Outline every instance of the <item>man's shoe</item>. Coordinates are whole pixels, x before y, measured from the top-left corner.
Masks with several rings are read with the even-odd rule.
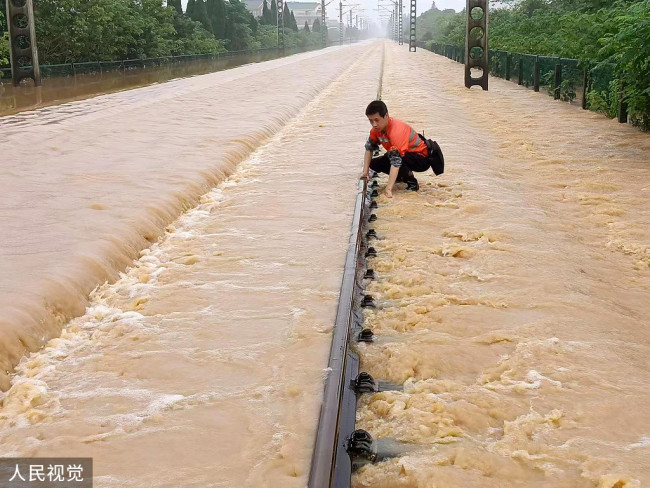
[[[413,178],[407,182],[406,190],[417,191],[419,190],[419,185],[417,179]]]

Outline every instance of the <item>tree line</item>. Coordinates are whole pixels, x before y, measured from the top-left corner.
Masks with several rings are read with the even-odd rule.
[[[36,31],[40,62],[46,64],[143,58],[268,48],[277,46],[276,18],[277,8],[275,0],[269,5],[264,0],[264,14],[257,20],[240,0],[189,0],[186,10],[182,9],[181,0],[60,0],[34,0]],[[319,21],[307,29],[299,30],[294,15],[284,4],[285,47],[306,47],[318,45],[321,40]],[[9,56],[5,0],[0,0],[0,65],[7,65]]]
[[[625,98],[638,124],[646,130],[650,129],[650,0],[501,0],[502,7],[492,9],[489,14],[489,49],[532,54],[589,60],[596,66],[611,66],[615,75],[608,93],[590,92],[591,101],[600,110],[612,116],[616,111],[621,82],[625,81]],[[417,32],[420,40],[460,46],[464,45],[466,13],[437,9],[434,2],[433,8],[417,18]]]

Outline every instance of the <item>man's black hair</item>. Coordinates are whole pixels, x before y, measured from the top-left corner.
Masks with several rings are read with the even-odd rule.
[[[365,112],[366,116],[370,116],[378,113],[381,117],[385,117],[388,112],[387,106],[383,101],[379,100],[373,100],[367,107]]]

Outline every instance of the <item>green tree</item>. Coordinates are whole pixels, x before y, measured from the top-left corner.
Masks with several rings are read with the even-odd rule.
[[[292,10],[290,15],[291,23],[291,27],[294,31],[298,31],[298,28],[297,23],[293,12]]]
[[[6,4],[5,0],[0,0],[0,33],[5,32],[8,30],[5,17],[6,9]]]
[[[277,27],[277,20],[278,16],[277,9],[277,5],[276,0],[271,0],[270,9],[271,17],[271,24],[269,25],[276,25]]]
[[[210,17],[209,18],[206,2],[203,0],[196,0],[191,17],[192,19],[201,23],[208,32],[214,32]]]
[[[650,1],[636,2],[621,8],[622,12],[616,19],[620,27],[617,33],[605,36],[602,40],[603,47],[600,54],[606,56],[605,61],[615,63],[619,78],[625,82],[624,91],[624,97],[629,105],[629,110],[636,122],[645,130],[650,130]]]
[[[43,64],[165,56],[174,54],[204,52],[216,52],[223,50],[223,46],[215,40],[213,36],[187,17],[178,14],[175,8],[165,8],[159,0],[39,0],[35,3],[36,13],[36,25],[40,59]]]
[[[193,18],[194,13],[196,4],[196,0],[188,0],[188,1],[186,9],[185,14],[191,18]]]
[[[0,66],[6,66],[9,62],[9,47],[8,34],[6,33],[7,27],[4,13],[6,9],[5,0],[0,0]]]
[[[214,34],[217,39],[222,39],[225,37],[226,21],[226,8],[224,0],[207,0],[206,8],[213,34]]]
[[[9,47],[8,34],[5,32],[0,33],[0,66],[5,66],[9,64]]]
[[[286,2],[284,2],[283,13],[283,17],[284,25],[285,29],[292,29],[293,31],[293,24],[291,18],[291,13],[288,7]]]
[[[310,32],[309,23],[306,19],[303,30],[308,33]]]
[[[257,22],[253,16],[247,9],[244,3],[237,0],[230,0],[226,5],[226,13],[225,36],[230,50],[239,50],[254,49],[258,45],[255,36],[258,26]]]
[[[140,0],[139,4],[137,3],[129,4],[129,9],[137,33],[134,37],[134,43],[128,47],[128,57],[136,57],[140,58],[149,57],[157,57],[169,55],[173,47],[173,43],[172,39],[175,32],[173,25],[173,20],[174,12],[170,9],[164,8],[159,0]]]
[[[464,43],[465,17],[465,13],[457,13],[451,9],[441,11],[436,8],[426,11],[417,18],[417,23],[416,34],[419,40],[424,40],[425,34],[435,42],[443,44],[452,44],[459,36],[458,31],[462,29],[461,39],[455,42]]]
[[[317,18],[313,21],[312,32],[316,32],[320,33],[321,31],[321,24],[319,19]]]
[[[308,33],[302,30],[296,31],[290,29],[286,29],[285,34],[285,46],[288,48],[301,48],[303,49],[311,47],[320,46],[322,42],[320,34],[312,32]]]
[[[85,2],[78,0],[40,0],[35,6],[36,25],[40,59],[43,64],[77,62],[91,60],[100,60],[123,59],[132,56],[137,49],[138,39],[141,34],[141,25],[137,10],[126,2],[118,0],[92,0]]]
[[[275,48],[277,45],[277,29],[275,24],[271,25],[263,25],[265,24],[259,26],[258,31],[256,36],[256,40],[259,44],[261,48]]]
[[[172,7],[177,13],[182,15],[183,13],[182,7],[181,0],[167,0],[167,5],[168,7]]]
[[[591,105],[611,116],[615,114],[622,85],[625,100],[629,103],[631,121],[650,131],[650,0],[502,0],[508,7],[491,10],[489,28],[491,49],[556,57],[573,58],[591,62],[594,88],[588,95]],[[426,36],[436,43],[463,46],[465,38],[465,13],[429,10],[417,19],[420,39]]]
[[[522,0],[517,4],[517,9],[521,12],[530,17],[538,10],[547,10],[548,5],[549,5],[547,0]]]
[[[263,11],[262,16],[260,20],[260,24],[267,25],[276,25],[276,20],[273,11],[269,8],[267,0],[264,0],[263,7]]]
[[[603,8],[611,7],[613,3],[612,0],[551,0],[550,4],[553,9],[560,11],[576,11],[595,12]]]
[[[174,22],[175,35],[173,37],[173,46],[172,55],[215,53],[226,52],[222,41],[216,40],[212,33],[207,32],[200,23],[192,20],[187,15],[179,15],[175,13]]]

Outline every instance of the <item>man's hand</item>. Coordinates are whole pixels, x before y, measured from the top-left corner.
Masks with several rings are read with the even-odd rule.
[[[367,181],[369,177],[369,174],[367,173],[362,173],[359,178],[361,180],[365,180]]]
[[[398,176],[399,168],[391,165],[389,174],[389,178],[387,184],[385,188],[385,194],[388,198],[392,198],[392,192],[393,188]]]

